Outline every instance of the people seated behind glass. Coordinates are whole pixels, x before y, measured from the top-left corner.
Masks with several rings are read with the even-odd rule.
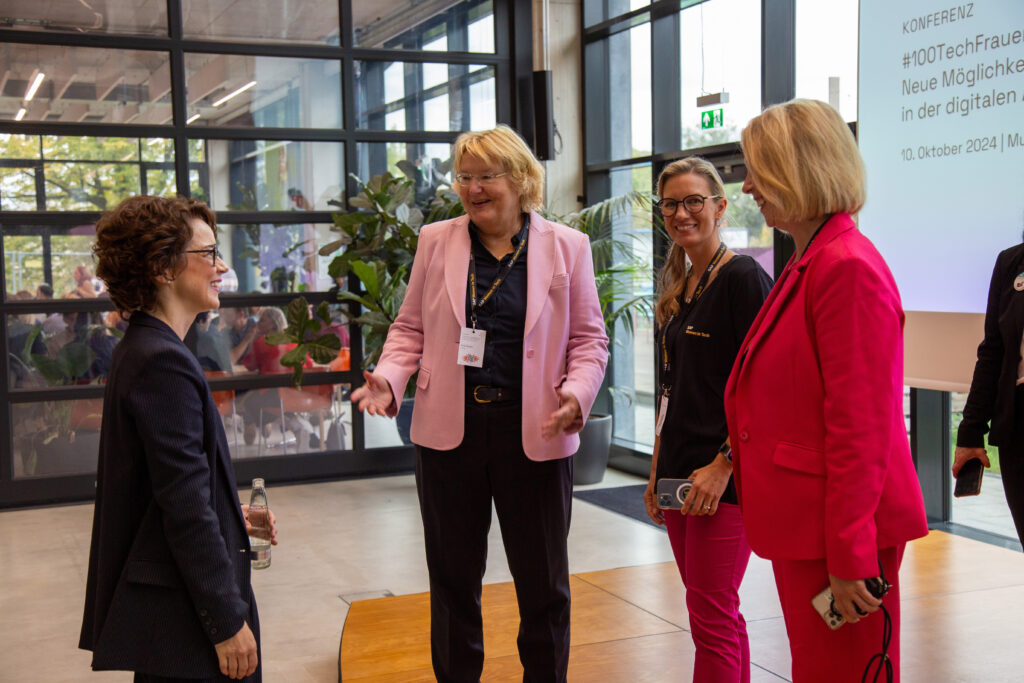
[[[38,332],[33,338],[29,349],[24,349],[35,329],[40,325],[33,314],[17,314],[9,317],[8,322],[8,347],[12,356],[10,364],[10,377],[11,385],[16,388],[29,385],[32,374],[32,367],[31,354],[46,354],[46,348]],[[12,301],[26,301],[34,299],[30,292],[22,290],[11,296]]]
[[[239,363],[244,356],[249,352],[252,342],[256,337],[256,318],[252,316],[250,309],[246,307],[238,307],[234,308],[225,308],[221,310],[222,323],[221,330],[226,339],[231,363]]]
[[[263,375],[292,373],[291,369],[281,365],[280,360],[283,355],[298,346],[294,343],[277,345],[267,343],[265,335],[284,330],[287,324],[284,313],[279,309],[271,307],[262,308],[252,335],[251,349],[241,360],[246,370]],[[254,443],[258,434],[258,426],[263,425],[264,438],[273,433],[272,424],[279,419],[280,400],[277,388],[249,391],[238,400],[240,411],[245,419],[244,439],[246,444]],[[314,438],[314,429],[307,419],[292,412],[285,417],[285,425],[295,436],[297,444],[302,447],[319,447],[319,438]],[[312,368],[312,361],[307,357],[303,367]]]
[[[197,316],[195,324],[195,354],[204,370],[232,373],[233,371],[226,339],[220,327],[220,317],[215,310],[201,313]]]

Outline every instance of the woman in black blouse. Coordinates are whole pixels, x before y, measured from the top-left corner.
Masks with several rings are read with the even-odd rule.
[[[693,681],[750,681],[750,661],[745,622],[739,611],[738,591],[751,551],[745,538],[734,486],[723,400],[726,382],[740,345],[773,283],[755,259],[729,251],[719,237],[719,226],[727,205],[723,184],[712,164],[702,158],[691,157],[668,164],[658,179],[658,206],[672,243],[661,277],[661,291],[656,311],[660,390],[658,419],[650,479],[644,497],[648,513],[656,523],[665,525],[686,591],[686,600],[696,652]],[[693,485],[680,511],[658,509],[655,492],[657,479],[692,479]]]

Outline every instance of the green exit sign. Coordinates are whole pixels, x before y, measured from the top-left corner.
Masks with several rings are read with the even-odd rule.
[[[708,110],[701,113],[701,129],[709,129],[723,126],[724,117],[722,108],[717,109]]]

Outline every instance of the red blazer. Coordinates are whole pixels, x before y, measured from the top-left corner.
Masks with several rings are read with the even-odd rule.
[[[870,241],[861,234],[848,214],[840,213],[829,219],[797,263],[790,260],[744,340],[726,388],[726,412],[734,455],[734,475],[747,535],[754,552],[769,559],[826,559],[829,572],[843,579],[860,579],[878,575],[877,551],[928,534],[922,496],[910,453],[903,414],[903,313],[897,287],[885,262]]]
[[[559,406],[558,387],[577,397],[585,421],[603,380],[608,354],[603,318],[596,288],[589,239],[581,232],[546,220],[534,211],[530,216],[527,256],[527,295],[522,380],[522,435],[524,452],[530,459],[540,461],[570,456],[577,450],[582,419],[567,433],[546,441],[540,435],[541,426]],[[466,325],[465,304],[471,244],[466,216],[427,225],[422,229],[406,295],[398,316],[389,331],[375,374],[386,377],[395,395],[390,414],[396,414],[408,379],[419,368],[410,437],[414,443],[441,451],[457,448],[464,436],[465,368],[456,363],[461,329]]]

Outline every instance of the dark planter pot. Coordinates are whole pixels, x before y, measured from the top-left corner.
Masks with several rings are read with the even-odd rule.
[[[573,485],[592,484],[601,482],[608,464],[612,434],[612,415],[591,414],[580,434],[580,446],[574,457],[573,468]]]
[[[399,436],[405,445],[411,445],[410,433],[412,416],[414,405],[414,398],[411,397],[403,399],[396,418],[396,423]]]

